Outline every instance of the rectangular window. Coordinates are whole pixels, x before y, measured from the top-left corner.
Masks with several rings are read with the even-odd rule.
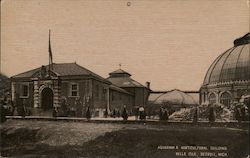
[[[70,93],[71,91],[70,95],[73,96],[79,96],[79,85],[76,83],[71,83],[71,88]]]
[[[29,85],[27,84],[21,84],[20,91],[20,97],[25,98],[27,98],[29,94]]]

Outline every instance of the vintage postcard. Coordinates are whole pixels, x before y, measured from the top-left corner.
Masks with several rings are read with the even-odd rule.
[[[1,0],[1,9],[0,100],[1,125],[0,150],[1,157],[46,157],[127,158],[249,158],[250,84],[250,0],[104,0]]]

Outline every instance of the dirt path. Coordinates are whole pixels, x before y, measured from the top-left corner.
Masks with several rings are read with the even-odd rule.
[[[9,120],[1,126],[1,154],[4,156],[31,157],[174,157],[181,158],[175,155],[178,150],[159,150],[159,146],[169,146],[173,145],[178,146],[218,146],[227,146],[227,157],[235,157],[239,158],[244,157],[249,153],[249,146],[248,142],[249,138],[248,131],[235,128],[228,128],[196,127],[186,127],[157,125],[137,124],[116,124],[106,123],[66,122],[44,121]]]

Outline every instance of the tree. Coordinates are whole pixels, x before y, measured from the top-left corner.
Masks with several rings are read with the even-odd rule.
[[[6,110],[2,104],[0,104],[0,113],[1,117],[0,118],[1,118],[0,122],[2,123],[6,121]]]
[[[3,98],[6,94],[10,93],[11,89],[10,83],[10,79],[5,75],[1,73],[0,74],[0,98]]]

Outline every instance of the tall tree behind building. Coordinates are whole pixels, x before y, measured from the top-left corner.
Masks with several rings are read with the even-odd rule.
[[[5,94],[10,93],[10,79],[6,76],[4,74],[0,73],[0,99],[3,98],[3,97]]]

